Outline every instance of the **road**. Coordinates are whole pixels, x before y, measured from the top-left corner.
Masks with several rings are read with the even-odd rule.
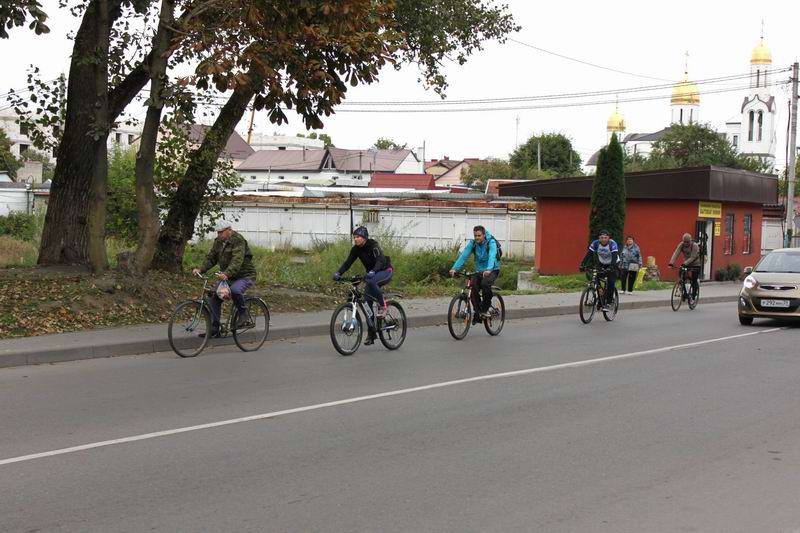
[[[800,361],[797,330],[775,322],[739,327],[733,304],[702,305],[695,312],[658,309],[621,313],[617,322],[580,325],[576,316],[510,321],[500,337],[491,338],[476,328],[463,343],[451,340],[445,327],[412,329],[404,349],[391,353],[373,346],[347,358],[337,356],[326,337],[269,343],[254,355],[218,349],[195,359],[182,360],[169,353],[0,370],[0,531],[755,531],[800,531]]]

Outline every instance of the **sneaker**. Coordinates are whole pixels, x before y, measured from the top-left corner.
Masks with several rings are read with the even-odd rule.
[[[612,311],[609,305],[604,305],[603,307],[602,305],[601,311],[606,312]]]
[[[370,332],[367,337],[363,344],[367,346],[372,345],[374,344],[376,339],[376,335],[372,332]]]
[[[378,306],[375,312],[375,314],[376,318],[381,319],[382,319],[386,318],[388,307],[385,303],[383,306]]]
[[[253,327],[255,325],[249,313],[239,314],[237,318],[236,325],[236,329],[244,329]]]
[[[481,314],[475,314],[472,319],[472,325],[476,325],[481,323],[483,319],[482,320]]]

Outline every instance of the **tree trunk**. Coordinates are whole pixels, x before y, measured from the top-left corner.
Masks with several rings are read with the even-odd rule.
[[[208,131],[200,147],[191,153],[188,167],[171,201],[166,220],[159,236],[158,247],[152,267],[167,271],[178,272],[182,269],[182,261],[186,245],[193,235],[196,220],[200,211],[203,197],[208,183],[212,177],[216,162],[222,154],[227,141],[246,111],[248,104],[255,94],[255,90],[252,84],[236,86],[231,96],[222,109],[214,124]]]
[[[159,230],[159,213],[157,197],[155,191],[153,175],[158,133],[164,104],[162,94],[166,80],[167,63],[166,54],[172,39],[174,0],[162,0],[158,30],[154,38],[149,67],[151,83],[150,101],[144,125],[136,162],[135,174],[139,240],[134,259],[134,267],[139,274],[149,270],[157,247]]]
[[[39,265],[56,264],[82,264],[105,267],[104,221],[105,217],[105,182],[107,178],[107,156],[106,145],[110,126],[146,84],[149,78],[145,65],[152,59],[151,55],[138,65],[102,100],[97,93],[100,76],[107,87],[107,55],[99,62],[92,61],[98,48],[108,50],[109,29],[121,14],[121,0],[92,0],[87,8],[75,38],[70,66],[66,116],[62,139],[58,147],[56,163],[42,237],[38,261]],[[194,15],[187,8],[179,23],[187,21]],[[96,115],[105,114],[106,123],[95,123]],[[104,6],[105,17],[97,15]]]

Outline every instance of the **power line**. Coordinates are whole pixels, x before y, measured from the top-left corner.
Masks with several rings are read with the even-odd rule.
[[[568,102],[520,106],[488,107],[462,108],[428,108],[424,109],[416,108],[356,109],[338,108],[335,113],[450,113],[473,112],[508,111],[523,110],[565,108],[613,104],[618,101],[620,103],[642,102],[647,101],[670,99],[672,95],[656,95],[621,99],[609,99],[588,101]],[[749,84],[740,86],[704,91],[702,95],[716,94],[739,91],[749,88]],[[767,86],[777,86],[788,82],[772,82]]]
[[[673,80],[635,73],[601,65],[572,57],[549,50],[512,38],[507,39],[518,44],[535,50],[544,53],[563,59],[599,69],[635,77],[660,81],[675,81]]]

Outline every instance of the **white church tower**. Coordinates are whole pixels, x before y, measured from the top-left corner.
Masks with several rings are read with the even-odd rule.
[[[686,54],[686,64],[683,80],[673,88],[671,100],[671,117],[670,124],[678,124],[682,125],[695,124],[699,123],[699,115],[700,97],[697,85],[689,81],[688,74],[688,51]]]
[[[769,86],[770,80],[771,53],[764,43],[763,30],[760,42],[753,50],[751,56],[750,80],[748,95],[744,97],[739,116],[734,120],[726,123],[728,139],[740,153],[763,160],[774,167],[777,144],[776,122],[777,104]]]

